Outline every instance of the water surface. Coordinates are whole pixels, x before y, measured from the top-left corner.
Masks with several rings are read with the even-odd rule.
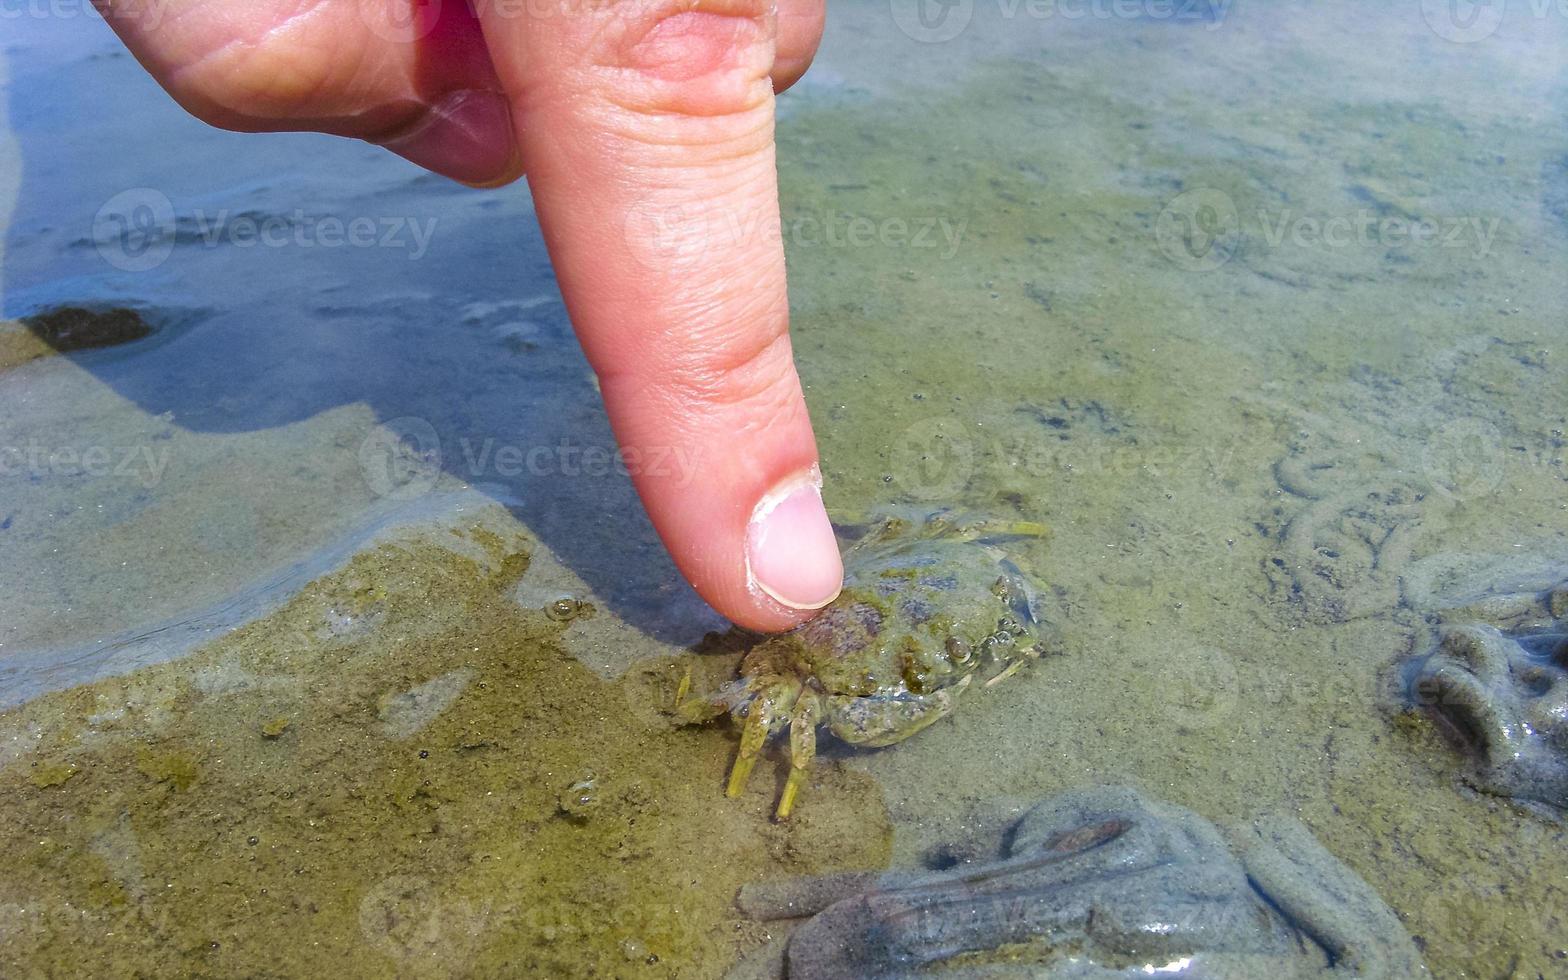
[[[1237,4],[1196,17],[1094,5],[1035,8],[976,1],[956,37],[881,4],[835,6],[820,62],[782,105],[780,164],[796,350],[822,449],[830,510],[849,523],[890,504],[974,508],[1051,526],[1031,555],[1066,649],[907,742],[876,753],[829,747],[791,825],[767,821],[778,785],[763,777],[741,801],[721,797],[733,731],[672,728],[662,711],[693,645],[724,626],[680,581],[637,508],[551,277],[525,188],[470,192],[365,146],[307,135],[239,136],[185,118],[91,16],[28,17],[6,28],[0,164],[0,318],[23,318],[62,304],[132,306],[158,331],[125,347],[54,354],[19,340],[0,355],[0,783],[0,953],[10,972],[477,973],[715,976],[767,935],[730,905],[739,884],[771,876],[914,863],[931,848],[1061,789],[1119,781],[1222,822],[1274,810],[1295,815],[1394,907],[1438,976],[1560,975],[1568,862],[1557,817],[1469,790],[1445,741],[1398,709],[1398,661],[1431,643],[1430,612],[1459,595],[1561,580],[1567,567],[1568,21],[1521,3],[1492,32],[1443,20],[1436,5]],[[734,654],[703,653],[695,672],[715,682],[733,669]]]

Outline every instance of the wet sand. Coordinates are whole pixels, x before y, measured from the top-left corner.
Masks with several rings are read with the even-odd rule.
[[[1045,607],[1066,648],[907,742],[874,753],[829,746],[790,827],[767,822],[782,764],[771,757],[742,801],[720,792],[736,734],[724,725],[676,731],[659,709],[689,652],[717,623],[676,580],[614,467],[590,475],[557,450],[611,445],[519,191],[459,195],[359,148],[321,149],[364,167],[366,188],[305,179],[287,141],[253,145],[142,106],[139,126],[190,142],[188,161],[162,161],[121,130],[128,158],[74,204],[45,163],[86,159],[32,116],[16,121],[36,189],[8,229],[3,316],[25,316],[37,302],[129,297],[193,313],[189,331],[163,346],[35,360],[0,373],[0,446],[173,448],[168,467],[149,483],[54,467],[5,474],[0,661],[62,650],[104,675],[0,713],[2,961],[22,968],[417,973],[457,961],[472,970],[711,976],[766,938],[728,905],[740,882],[810,872],[905,865],[1067,788],[1122,782],[1226,825],[1268,810],[1292,813],[1396,911],[1437,976],[1560,972],[1568,863],[1559,819],[1465,787],[1459,756],[1396,696],[1397,663],[1431,641],[1433,594],[1512,575],[1560,578],[1568,558],[1565,123],[1561,109],[1564,23],[1530,16],[1473,45],[1445,42],[1413,11],[1240,6],[1218,24],[1099,18],[1014,22],[979,4],[969,30],[949,44],[913,45],[888,24],[885,7],[838,9],[820,65],[782,117],[780,162],[796,347],[823,453],[829,508],[851,522],[888,503],[953,505],[1048,523],[1054,533],[1030,559],[1051,588]],[[289,207],[441,220],[427,255],[213,248],[188,234],[151,275],[107,268],[87,235],[97,207],[150,171],[181,215]],[[505,505],[431,521],[430,535],[354,537],[410,502],[461,491]],[[103,640],[194,617],[205,625],[125,672]],[[600,801],[580,820],[560,799],[590,769]],[[548,466],[504,470],[493,448],[547,449]],[[593,615],[560,623],[541,611],[561,595],[584,600]],[[271,601],[201,620],[272,582]],[[705,678],[734,670],[731,653],[698,661]],[[206,165],[263,146],[221,179]]]

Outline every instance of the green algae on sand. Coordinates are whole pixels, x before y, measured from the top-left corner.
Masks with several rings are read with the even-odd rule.
[[[891,833],[879,792],[866,776],[823,765],[812,793],[821,804],[786,826],[768,821],[769,794],[760,787],[735,806],[718,806],[731,744],[723,731],[678,730],[644,703],[648,689],[604,681],[559,649],[560,622],[512,603],[508,592],[527,565],[528,542],[519,531],[476,526],[384,541],[307,587],[285,607],[186,658],[47,696],[0,715],[0,790],[8,799],[0,837],[0,969],[7,975],[250,973],[351,976],[476,974],[718,976],[739,950],[763,938],[731,905],[741,883],[766,876],[885,866]],[[560,801],[591,772],[594,806],[565,811]],[[346,616],[366,616],[374,626],[346,637],[322,626]]]

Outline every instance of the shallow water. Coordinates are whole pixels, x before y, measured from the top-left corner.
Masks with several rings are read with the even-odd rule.
[[[662,710],[692,646],[724,626],[679,580],[609,458],[613,443],[557,296],[524,188],[468,192],[366,147],[307,135],[242,136],[203,129],[166,100],[91,14],[8,20],[0,53],[0,319],[82,303],[133,306],[158,332],[126,346],[51,355],[10,326],[0,336],[0,863],[0,960],[13,972],[443,974],[456,970],[713,977],[767,936],[730,905],[740,883],[776,876],[907,864],[1062,789],[1121,782],[1221,823],[1279,810],[1298,817],[1397,912],[1436,976],[1564,976],[1568,864],[1559,815],[1475,792],[1441,734],[1400,708],[1399,661],[1430,646],[1435,611],[1478,593],[1547,587],[1568,575],[1568,15],[1518,3],[1495,30],[1443,20],[1438,5],[1237,4],[1200,17],[1161,17],[1162,7],[979,4],[951,6],[956,37],[924,44],[902,5],[835,6],[820,62],[782,105],[780,161],[796,348],[820,440],[830,509],[853,522],[888,504],[960,506],[1050,525],[1030,557],[1065,649],[909,741],[875,753],[828,747],[792,824],[768,822],[777,783],[761,777],[739,802],[721,797],[733,731],[672,728]],[[695,670],[716,682],[736,661],[706,645]]]

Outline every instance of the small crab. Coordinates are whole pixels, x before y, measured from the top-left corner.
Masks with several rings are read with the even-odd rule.
[[[760,640],[743,659],[737,679],[706,699],[688,699],[690,674],[683,679],[676,697],[676,713],[687,722],[700,723],[728,713],[742,728],[739,750],[728,781],[727,796],[739,796],[768,737],[789,729],[791,770],[776,809],[778,819],[787,819],[815,754],[817,726],[825,724],[835,736],[855,746],[882,747],[904,740],[947,715],[977,675],[993,686],[1042,653],[1044,641],[1030,581],[1000,545],[1047,534],[1043,524],[960,517],[940,511],[922,518],[888,517],[877,522],[845,552],[845,589],[820,615],[789,632]]]

